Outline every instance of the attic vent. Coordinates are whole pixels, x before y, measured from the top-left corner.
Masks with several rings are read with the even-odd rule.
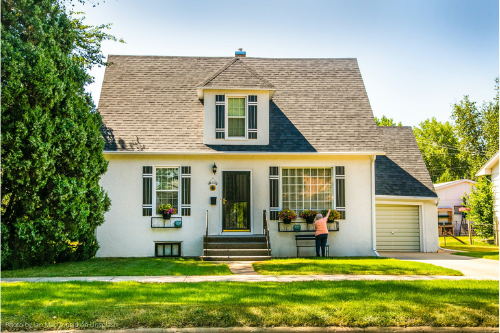
[[[235,52],[235,57],[246,57],[246,51],[242,51],[244,50],[241,48],[240,48],[236,51]]]

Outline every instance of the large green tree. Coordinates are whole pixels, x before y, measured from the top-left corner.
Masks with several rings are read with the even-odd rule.
[[[459,140],[455,133],[453,125],[449,122],[442,123],[436,120],[436,117],[422,122],[417,126],[412,129],[431,177],[433,183],[438,183],[450,181],[463,178],[468,174],[469,166],[467,161],[461,153],[460,149]]]
[[[474,178],[476,173],[481,167],[499,148],[499,108],[498,77],[495,81],[496,96],[493,101],[485,102],[479,107],[476,102],[471,101],[467,95],[458,103],[454,104],[452,113],[452,117],[455,123],[454,129],[459,141],[460,150],[470,166],[467,177]]]
[[[474,229],[477,235],[486,239],[493,236],[493,188],[491,180],[486,176],[478,178],[474,189],[473,187],[469,195],[465,194],[463,198],[466,207],[471,209],[467,213],[467,218],[474,221]]]
[[[402,122],[396,123],[393,118],[389,118],[384,115],[380,118],[374,117],[375,121],[378,126],[402,126]]]
[[[1,0],[2,103],[1,108],[2,131],[1,135],[2,211],[1,230],[2,234],[1,255],[3,269],[17,268],[68,260],[80,260],[94,256],[98,248],[94,233],[95,228],[104,222],[104,213],[110,208],[110,200],[98,181],[107,168],[107,163],[102,154],[103,142],[100,132],[102,122],[89,94],[83,88],[93,80],[86,71],[94,65],[105,65],[100,48],[102,41],[115,38],[102,31],[109,26],[94,27],[85,25],[82,18],[74,18],[59,0]]]

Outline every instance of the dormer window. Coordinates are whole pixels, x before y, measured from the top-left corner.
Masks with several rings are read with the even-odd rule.
[[[238,138],[242,139],[246,138],[245,132],[246,126],[246,98],[242,97],[229,97],[227,105],[228,123],[228,128],[227,130],[228,134],[228,138]]]
[[[257,95],[229,95],[216,95],[216,127],[215,129],[216,139],[239,140],[257,139]]]

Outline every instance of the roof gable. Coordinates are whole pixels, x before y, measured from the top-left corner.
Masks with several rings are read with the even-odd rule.
[[[261,89],[276,89],[273,85],[259,75],[239,58],[234,58],[202,82],[200,83],[199,87],[216,89],[220,88],[243,89],[250,89],[254,88]]]
[[[469,183],[474,185],[475,183],[476,182],[468,179],[459,179],[461,180],[456,180],[447,182],[434,184],[434,187],[436,190],[448,187],[457,185],[463,183]]]

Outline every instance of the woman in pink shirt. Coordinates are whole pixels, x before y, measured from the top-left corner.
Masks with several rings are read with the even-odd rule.
[[[314,224],[316,231],[315,235],[316,241],[316,257],[320,257],[320,249],[321,247],[321,252],[323,257],[325,257],[325,253],[328,235],[327,221],[331,210],[330,208],[327,214],[324,218],[321,213],[316,215],[316,220]]]

